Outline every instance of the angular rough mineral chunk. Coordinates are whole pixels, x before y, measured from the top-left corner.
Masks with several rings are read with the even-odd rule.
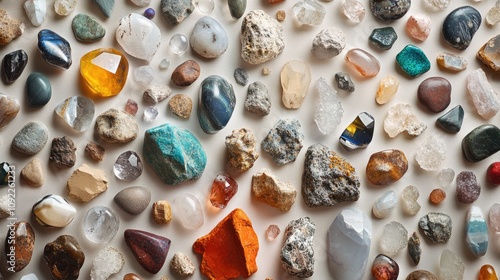
[[[389,257],[380,253],[374,260],[372,266],[371,272],[375,280],[397,279],[399,274],[399,266],[396,261]]]
[[[354,0],[348,0],[346,1],[345,1],[342,7],[343,14],[352,22],[356,23],[360,23],[364,19],[365,15],[365,9],[363,5],[360,1]]]
[[[427,8],[428,8],[434,11],[440,11],[446,9],[451,1],[452,0],[425,0],[423,1]],[[429,280],[431,280],[430,278]]]
[[[285,107],[291,109],[295,109],[300,108],[306,95],[309,90],[309,86],[311,82],[311,72],[309,67],[307,63],[303,61],[299,60],[291,60],[286,63],[283,67],[280,73],[280,77],[282,89],[282,101]]]
[[[260,116],[265,116],[270,113],[271,105],[271,98],[267,88],[262,82],[257,81],[252,83],[248,87],[247,96],[244,104],[245,110],[256,114]]]
[[[302,195],[306,204],[310,207],[327,206],[332,206],[342,202],[357,201],[359,198],[360,188],[360,181],[354,167],[342,157],[322,144],[314,144],[308,148],[305,158],[304,169],[302,177]]]
[[[344,72],[337,72],[335,75],[335,81],[338,89],[351,93],[354,92],[355,88],[355,84],[353,83],[351,78],[349,74]]]
[[[125,261],[122,253],[114,247],[108,246],[99,251],[97,255],[92,262],[92,266],[90,274],[90,278],[93,280],[106,280],[112,275],[117,273],[124,267]]]
[[[161,10],[164,16],[168,22],[174,26],[178,25],[183,21],[193,12],[195,8],[191,0],[182,0],[178,1],[162,0],[161,3]]]
[[[60,117],[73,129],[78,132],[82,132],[88,129],[92,123],[94,117],[95,111],[95,106],[93,101],[85,97],[81,96],[74,96],[66,99],[57,105],[54,110],[56,114]]]
[[[475,206],[471,206],[467,214],[466,235],[466,241],[470,250],[475,257],[480,257],[485,255],[488,247],[489,240],[488,231],[488,227],[487,222],[482,211],[479,207]]]
[[[49,159],[50,162],[59,167],[73,167],[76,161],[76,147],[72,139],[68,137],[64,136],[62,137],[57,137],[52,140],[52,144],[51,151]]]
[[[408,252],[414,264],[417,265],[419,264],[422,251],[420,245],[420,239],[415,231],[409,239],[408,242]],[[427,279],[430,280],[432,279]]]
[[[152,207],[152,215],[153,219],[156,223],[161,225],[166,224],[170,222],[172,218],[171,208],[170,203],[166,200],[161,200],[155,202]]]
[[[431,212],[419,219],[419,226],[422,230],[424,234],[431,242],[436,243],[446,243],[450,239],[452,232],[452,222],[451,217],[443,213]],[[444,279],[452,279],[450,278],[441,278]]]
[[[477,111],[480,116],[487,120],[490,119],[496,115],[500,109],[500,102],[497,93],[487,79],[486,75],[482,69],[478,67],[478,69],[472,72],[467,75],[467,88],[469,93],[472,98],[475,107]]]
[[[417,270],[412,272],[407,276],[406,280],[439,280],[437,276],[436,276],[432,273],[426,270]],[[437,0],[440,1],[450,1],[448,0]]]
[[[395,76],[388,74],[380,81],[380,84],[376,94],[376,102],[381,105],[386,103],[388,102],[394,97],[398,90],[399,86],[399,80]]]
[[[265,232],[266,236],[269,241],[273,241],[280,233],[281,231],[279,227],[276,225],[273,224],[269,225]]]
[[[336,91],[328,84],[324,78],[319,78],[315,84],[315,89],[319,96],[314,117],[314,120],[317,126],[321,133],[325,135],[333,133],[338,125],[340,124],[344,111],[342,106],[341,101],[338,96]]]
[[[5,241],[5,245],[6,244],[10,245],[5,249],[5,256],[8,265],[9,271],[18,272],[22,270],[29,264],[32,257],[33,252],[35,244],[35,233],[29,222],[25,221],[15,222],[9,223],[8,230]],[[12,255],[14,258],[14,265],[10,262]]]
[[[0,45],[5,45],[9,43],[13,40],[22,35],[25,29],[24,23],[14,18],[13,19],[7,10],[0,9]]]
[[[492,70],[498,72],[500,71],[500,58],[498,55],[500,40],[500,36],[498,35],[489,40],[489,41],[485,43],[477,53],[477,58],[485,65]]]
[[[243,129],[233,130],[232,134],[225,137],[225,142],[229,155],[229,161],[231,165],[236,171],[240,172],[244,172],[251,168],[259,157],[259,153],[256,149],[256,141],[254,133],[246,128],[241,128]]]
[[[279,165],[283,165],[290,162],[294,162],[303,146],[304,135],[301,131],[301,127],[300,122],[296,119],[280,119],[268,133],[266,137],[261,141],[262,148],[267,154],[271,156],[274,162]]]
[[[76,6],[78,1],[76,0],[56,0],[54,3],[54,9],[57,14],[61,16],[67,16],[73,12]]]
[[[380,197],[377,200],[374,204],[372,208],[372,212],[375,217],[380,218],[384,218],[390,215],[390,214],[398,204],[398,199],[396,193],[392,190],[386,192]]]
[[[192,111],[193,103],[191,97],[188,96],[190,95],[184,94],[177,94],[172,97],[168,103],[168,107],[171,112],[175,115],[183,119],[188,119],[190,116]]]
[[[182,276],[192,275],[195,271],[195,267],[191,260],[186,254],[182,253],[175,253],[173,257],[170,264],[171,268],[178,274]]]
[[[384,121],[384,131],[392,138],[396,137],[399,134],[405,130],[409,135],[416,136],[420,135],[427,127],[427,125],[418,119],[411,106],[407,104],[400,103],[395,105],[390,108],[386,117]]]
[[[226,207],[230,199],[237,193],[238,189],[238,185],[236,181],[230,175],[224,174],[220,174],[216,176],[213,182],[210,197],[210,201],[213,206],[217,207],[222,209]]]
[[[406,248],[408,241],[408,233],[405,227],[401,223],[394,221],[392,221],[385,225],[384,224],[383,232],[379,240],[380,244],[380,248],[383,253],[389,256],[394,256],[403,249]]]
[[[53,279],[57,280],[72,279],[78,279],[81,267],[82,267],[85,260],[85,255],[76,238],[70,235],[60,235],[55,241],[47,243],[44,248],[43,256]]]
[[[295,200],[297,193],[295,187],[288,182],[284,182],[280,181],[277,177],[273,175],[269,169],[264,168],[256,174],[252,176],[252,181],[251,185],[252,189],[252,195],[258,200],[278,209],[282,211],[289,211],[292,206],[295,202]]]
[[[485,20],[488,25],[492,26],[500,22],[500,6],[497,1],[496,5],[489,9],[485,17]]]
[[[370,0],[370,5],[371,11],[374,16],[380,20],[385,21],[391,21],[399,19],[407,13],[411,6],[411,0]]]
[[[408,34],[411,37],[419,41],[425,41],[429,35],[431,30],[431,21],[430,17],[424,14],[414,14],[416,15],[411,15],[408,20],[406,26],[406,30]]]
[[[443,139],[436,134],[431,134],[417,150],[415,159],[421,168],[427,171],[437,171],[446,158],[447,146]]]
[[[461,171],[456,177],[457,185],[456,190],[456,194],[457,200],[461,203],[468,204],[472,203],[478,199],[481,192],[481,187],[478,182],[475,174],[471,171]]]
[[[73,200],[84,203],[91,200],[108,189],[108,181],[103,171],[99,169],[95,169],[90,167],[86,164],[84,164],[73,172],[70,178],[68,179],[67,184],[68,197]]]
[[[309,25],[320,25],[323,21],[326,14],[326,10],[325,10],[324,6],[315,0],[299,0],[293,7],[293,12],[297,20],[300,24]]]
[[[452,251],[448,249],[444,249],[441,254],[438,270],[439,279],[463,279],[465,269],[465,265],[462,260],[457,254]]]
[[[284,234],[284,241],[281,250],[280,258],[282,266],[289,275],[301,278],[307,278],[312,276],[314,272],[314,263],[315,263],[313,238],[315,233],[316,228],[314,222],[308,217],[303,217],[292,221],[291,221],[285,229]]]
[[[93,160],[98,161],[102,161],[105,153],[105,148],[94,142],[91,141],[86,145],[85,150],[85,151]]]
[[[418,189],[414,186],[412,185],[408,185],[403,191],[401,196],[402,202],[402,207],[405,214],[412,216],[417,214],[420,211],[421,207],[417,200],[419,197],[419,193]]]
[[[112,108],[99,115],[96,119],[95,125],[97,133],[101,139],[109,143],[127,143],[134,140],[138,134],[139,127],[137,122],[133,116],[125,112],[123,109]]]
[[[450,53],[447,52],[443,52],[438,55],[436,59],[439,66],[445,69],[456,72],[462,71],[466,69],[468,64],[466,59],[464,57],[460,56]]]
[[[33,187],[39,187],[43,185],[45,176],[43,170],[42,163],[38,158],[34,158],[22,169],[20,174],[22,178],[26,181],[27,184]]]
[[[340,54],[345,47],[345,35],[340,28],[333,27],[329,27],[324,29],[319,33],[314,38],[311,51],[314,56],[318,59],[327,59],[332,58]]]
[[[399,150],[391,149],[378,152],[371,155],[366,168],[366,174],[367,178],[372,184],[379,185],[384,185],[389,184],[398,180],[405,174],[408,168],[408,162],[404,153]]]
[[[488,218],[489,226],[489,230],[493,240],[492,241],[492,245],[493,243],[496,248],[496,249],[500,248],[500,204],[498,203],[494,203],[491,207],[489,211]]]

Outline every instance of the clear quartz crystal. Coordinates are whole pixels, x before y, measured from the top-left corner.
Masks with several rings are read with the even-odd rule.
[[[141,66],[134,70],[134,80],[141,86],[145,88],[153,81],[155,73],[154,69],[150,66],[148,65],[144,66]]]
[[[446,158],[447,148],[446,144],[442,138],[435,134],[432,134],[426,139],[422,145],[418,148],[415,159],[421,168],[427,171],[436,171],[441,165]]]
[[[85,216],[83,223],[83,227],[85,236],[91,241],[97,243],[104,243],[110,241],[116,234],[118,230],[119,226],[119,220],[117,216],[110,208],[102,206],[95,206],[88,210]]]
[[[115,162],[113,167],[113,171],[116,177],[121,180],[133,180],[137,178],[142,174],[143,168],[143,164],[139,156],[136,152],[132,151],[126,151],[119,156]]]
[[[340,100],[338,96],[336,91],[328,84],[324,78],[319,78],[315,85],[316,92],[318,93],[319,97],[318,104],[317,102],[314,118],[316,124],[321,133],[325,135],[330,134],[334,132],[336,127],[340,124],[344,111]]]
[[[121,60],[121,56],[116,54],[105,52],[103,52],[91,60],[92,64],[93,64],[113,74],[115,74],[118,69]]]
[[[419,193],[418,189],[414,186],[412,185],[408,185],[403,191],[402,196],[401,194],[402,202],[402,208],[405,214],[410,215],[412,216],[417,214],[420,211],[421,207],[417,200],[419,197]]]
[[[450,186],[453,181],[455,176],[455,172],[453,169],[449,168],[443,168],[438,175],[438,183],[440,187],[446,187]]]
[[[161,70],[165,70],[169,68],[170,65],[170,61],[167,59],[162,59],[160,62],[159,67]]]
[[[322,4],[321,4],[315,0],[301,0],[293,6],[293,12],[296,18],[300,24],[311,25],[320,25],[323,21],[325,17],[326,11]]]
[[[279,226],[275,225],[276,224],[271,224],[266,230],[266,236],[269,241],[273,241],[280,233],[281,232]]]
[[[351,21],[355,23],[359,23],[364,20],[365,14],[365,9],[362,3],[356,0],[345,0],[345,1],[342,7],[344,15]]]
[[[194,0],[193,2],[195,6],[201,13],[208,14],[210,13],[214,10],[215,6],[215,1],[213,0]]]
[[[151,122],[155,120],[158,115],[158,110],[156,107],[152,106],[148,106],[144,111],[143,115],[143,119],[146,121]]]
[[[383,227],[383,232],[380,238],[380,248],[383,253],[388,256],[394,256],[403,249],[406,248],[407,244],[408,236],[408,232],[406,228],[400,223],[395,221],[391,221]]]
[[[188,48],[189,45],[188,40],[186,36],[182,34],[174,34],[170,40],[169,44],[169,48],[171,52],[177,55],[181,55],[185,53],[185,52]]]
[[[177,197],[173,202],[175,214],[174,216],[178,219],[185,228],[190,229],[196,229],[202,226],[204,222],[204,216],[202,208],[200,203],[196,196],[192,194],[188,193],[184,193]]]

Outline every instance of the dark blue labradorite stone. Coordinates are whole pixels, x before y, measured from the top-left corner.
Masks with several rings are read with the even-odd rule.
[[[41,107],[45,105],[50,101],[51,97],[52,90],[50,82],[48,78],[42,74],[37,72],[32,72],[29,76],[26,83],[27,91],[27,99],[29,106],[34,108]]]
[[[446,17],[442,27],[442,33],[444,38],[450,45],[459,50],[465,50],[470,44],[472,40],[474,35],[479,28],[481,24],[482,18],[480,13],[474,8],[470,6],[463,6],[458,8],[453,11]]]
[[[213,134],[225,127],[231,117],[235,107],[236,99],[232,85],[223,78],[217,75],[213,75],[208,77],[202,82],[200,90],[199,103],[197,112],[200,125],[204,132],[209,134]]]
[[[464,137],[462,141],[462,150],[464,155],[468,161],[473,162],[477,162],[482,160],[494,154],[500,150],[500,129],[494,125],[490,124],[486,124],[477,127]]]
[[[10,172],[13,170],[14,170],[10,164],[6,162],[2,162],[1,164],[0,162],[0,186],[4,186],[8,185],[9,181],[9,175],[13,176],[13,173]],[[11,176],[10,180],[14,180],[14,178],[12,177]]]
[[[437,119],[437,124],[443,129],[448,132],[452,133],[456,133],[460,131],[464,117],[464,111],[461,105],[458,105]]]
[[[38,48],[42,56],[47,63],[56,67],[60,68],[64,70],[69,68],[72,64],[71,53],[71,49],[70,45],[67,40],[66,40],[59,35],[52,31],[47,29],[42,29],[38,34]]]
[[[28,55],[24,50],[20,49],[13,52],[6,54],[3,59],[2,67],[2,71],[4,76],[7,83],[12,83],[19,78],[26,66],[28,61]]]

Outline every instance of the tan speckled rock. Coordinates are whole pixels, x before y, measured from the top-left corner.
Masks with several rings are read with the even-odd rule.
[[[168,201],[164,200],[160,200],[160,201],[155,202],[152,207],[152,216],[154,221],[158,224],[166,224],[171,221],[172,218],[171,207]]]
[[[123,110],[115,108],[111,108],[97,117],[96,122],[96,131],[100,138],[107,142],[112,143],[127,143],[135,139],[138,135],[139,127],[134,117]]]
[[[103,171],[99,169],[92,168],[86,164],[84,164],[73,172],[67,183],[68,197],[72,200],[85,203],[91,200],[108,189],[108,181]]]
[[[172,97],[169,102],[168,105],[169,110],[175,115],[179,117],[184,119],[188,119],[190,117],[192,110],[193,103],[191,98],[188,95],[184,94],[179,94]]]
[[[173,271],[177,273],[182,276],[192,275],[195,271],[195,267],[191,260],[188,256],[183,253],[176,253],[172,259],[170,265]]]
[[[44,175],[41,161],[37,158],[35,158],[29,162],[21,171],[21,177],[25,180],[27,184],[33,187],[39,187],[43,185],[44,181]]]
[[[0,10],[0,45],[5,45],[9,43],[14,39],[22,35],[25,29],[25,24],[20,21],[16,19],[12,18],[6,10]]]
[[[252,194],[256,199],[260,201],[268,204],[273,207],[277,208],[282,211],[289,211],[293,204],[294,204],[297,193],[296,189],[288,182],[282,182],[270,172],[271,171],[265,168],[252,177]]]

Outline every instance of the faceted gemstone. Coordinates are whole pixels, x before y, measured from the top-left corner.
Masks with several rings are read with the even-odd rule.
[[[144,111],[143,116],[143,120],[149,122],[153,122],[151,121],[155,120],[159,113],[157,108],[153,106],[148,106]]]
[[[124,233],[125,242],[130,249],[141,266],[150,273],[155,274],[159,272],[163,266],[170,248],[171,241],[168,238],[144,231],[141,230],[127,229]]]
[[[113,167],[113,171],[115,175],[118,179],[123,180],[129,181],[134,180],[139,177],[142,173],[143,169],[143,165],[141,160],[139,156],[136,152],[132,151],[126,151],[118,156],[117,160],[115,162]]]
[[[408,249],[409,255],[415,265],[419,264],[422,251],[420,245],[420,239],[416,233],[417,232],[413,232],[412,236],[409,238],[408,243]]]
[[[406,215],[414,216],[415,215],[420,211],[421,207],[417,200],[418,200],[419,196],[419,192],[417,188],[412,185],[408,185],[403,191],[401,196],[402,204],[401,202],[402,208],[403,210]]]
[[[499,53],[500,47],[500,35],[497,35],[484,44],[481,48],[477,53],[477,57],[481,62],[492,70],[500,73],[500,57]]]
[[[482,20],[480,12],[474,8],[470,6],[461,6],[452,11],[450,14],[448,14],[443,23],[442,29],[442,33],[445,41],[453,47],[459,50],[465,50],[470,44],[476,32],[479,28],[481,24]]]
[[[71,223],[78,211],[63,198],[58,195],[49,194],[51,195],[47,195],[35,203],[32,208],[33,215],[34,215],[37,222],[41,225],[49,227],[64,227]]]
[[[11,181],[12,181],[12,173],[11,173],[13,169],[11,165],[10,164],[6,162],[2,162],[1,164],[0,162],[0,185],[3,186],[7,186],[10,180]]]
[[[398,204],[398,199],[395,192],[391,190],[385,193],[380,197],[377,199],[372,208],[372,212],[375,217],[380,218],[384,218],[390,215],[390,214]]]
[[[49,132],[47,127],[43,123],[38,121],[28,122],[14,137],[11,145],[13,149],[24,154],[29,155],[34,155],[41,151],[45,145],[48,139]]]
[[[437,205],[441,203],[446,197],[446,193],[444,190],[440,189],[435,189],[433,190],[432,190],[429,196],[429,200],[432,204]]]
[[[431,21],[430,17],[424,14],[414,14],[416,15],[411,15],[407,22],[406,26],[406,30],[408,34],[410,37],[419,41],[425,41],[429,35],[431,30]]]
[[[0,9],[0,45],[5,45],[9,43],[16,38],[22,35],[25,29],[24,23],[14,18],[13,19],[7,10]]]
[[[130,114],[130,115],[135,116],[138,110],[138,106],[137,102],[131,99],[128,99],[126,104],[125,107],[125,111]]]
[[[396,61],[403,71],[411,77],[416,77],[421,75],[429,70],[431,66],[430,62],[423,51],[419,48],[413,45],[407,45],[402,51],[398,53],[396,57]]]
[[[280,77],[282,89],[282,101],[285,107],[289,109],[296,109],[300,108],[307,93],[311,82],[311,72],[309,67],[307,63],[303,61],[297,60],[291,60],[286,63],[283,67],[280,73]]]
[[[175,85],[182,86],[188,86],[195,82],[199,78],[201,70],[199,65],[196,61],[192,60],[187,60],[175,68],[171,76],[171,80]]]
[[[364,215],[359,209],[353,208],[348,208],[341,211],[329,227],[327,239],[327,249],[330,271],[332,271],[337,279],[362,279],[365,272],[370,250],[370,246],[372,237],[372,224],[369,218]]]
[[[365,148],[372,141],[375,123],[374,118],[370,114],[366,112],[361,112],[349,125],[343,132],[339,139],[340,142],[344,148],[349,151],[361,148]]]
[[[439,273],[439,279],[463,279],[463,275],[465,270],[465,266],[463,262],[459,256],[452,251],[448,249],[444,249],[441,254],[440,261],[438,269]]]
[[[247,4],[247,0],[229,0],[228,3],[229,10],[231,15],[234,19],[238,19],[242,17],[245,12]]]
[[[409,104],[404,104],[400,103],[390,107],[387,115],[384,121],[384,129],[387,134],[392,138],[396,137],[399,134],[405,130],[409,135],[416,136],[420,135],[427,127],[427,125],[418,119],[414,112],[412,108]]]
[[[500,162],[493,162],[493,163],[489,165],[486,176],[488,180],[488,182],[495,185],[499,185],[500,183]]]
[[[135,69],[133,73],[133,77],[136,83],[140,85],[142,87],[148,87],[151,82],[153,81],[155,73],[154,69],[150,66],[148,65],[144,65],[146,66],[141,66]]]
[[[273,175],[269,169],[263,168],[256,174],[252,176],[251,191],[252,189],[252,196],[261,202],[265,203],[282,211],[289,211],[295,202],[295,200],[297,193],[295,187],[288,182],[283,182]]]
[[[195,7],[192,2],[196,1],[186,0],[173,1],[167,0],[161,0],[161,10],[164,16],[171,25],[175,26],[179,24],[184,20],[194,11]],[[206,1],[200,0],[204,3]]]
[[[86,237],[89,240],[96,243],[105,243],[111,240],[116,234],[118,230],[119,226],[119,219],[117,215],[110,208],[103,206],[94,206],[88,210],[84,218],[83,225],[83,230]]]
[[[438,280],[438,277],[436,276],[432,273],[426,270],[417,270],[412,272],[407,276],[406,280]],[[440,1],[445,1],[443,0],[437,0]]]
[[[171,52],[177,55],[181,55],[185,53],[185,52],[188,48],[189,44],[188,40],[186,36],[182,34],[177,34],[173,35],[169,42],[169,48]]]
[[[233,113],[236,102],[236,97],[234,93],[233,86],[228,81],[221,77],[216,75],[211,75],[204,79],[200,87],[199,96],[198,111],[197,109],[198,120],[203,131],[208,134],[214,134],[225,127],[229,121]]]
[[[190,116],[192,111],[193,103],[191,98],[186,94],[177,94],[172,97],[169,101],[168,105],[168,109],[175,115],[183,119],[188,119]]]
[[[450,53],[446,52],[443,52],[438,55],[436,59],[439,66],[445,69],[456,72],[462,71],[466,69],[468,64],[466,59],[463,57]]]
[[[72,139],[66,136],[61,137],[55,137],[52,141],[51,151],[50,153],[49,162],[58,167],[73,167],[75,163],[76,159],[76,147]]]
[[[315,84],[315,91],[318,93],[319,97],[316,107],[314,118],[314,120],[320,132],[325,135],[330,134],[334,132],[336,128],[341,122],[344,110],[343,110],[341,101],[337,94],[337,92],[328,84],[324,78],[319,78]]]
[[[213,0],[194,0],[194,2],[193,2],[195,6],[200,12],[204,14],[208,14],[212,12],[214,10],[215,6],[215,1]]]
[[[90,92],[97,97],[107,97],[117,95],[123,88],[127,79],[129,65],[128,61],[124,55],[116,49],[108,48],[104,49],[102,48],[91,51],[80,58],[80,72],[81,76],[87,85]]]
[[[91,141],[86,145],[85,150],[85,151],[93,160],[98,161],[102,161],[104,157],[105,149],[105,148],[92,141]]]
[[[49,80],[46,76],[41,73],[37,72],[32,72],[28,77],[26,84],[28,105],[33,108],[37,108],[42,107],[47,104],[50,100],[52,95],[52,88]]]
[[[153,219],[157,224],[162,225],[166,224],[170,222],[172,218],[172,213],[170,203],[166,200],[161,200],[153,203],[152,210],[152,215]]]
[[[417,96],[420,102],[432,112],[436,113],[442,111],[447,108],[451,101],[451,93],[452,87],[449,81],[442,77],[431,77],[426,79],[420,84],[417,92]]]
[[[90,273],[90,279],[93,279],[97,280],[102,279],[110,279],[111,275],[115,274],[120,271],[123,267],[125,263],[123,255],[119,250],[111,246],[107,246],[99,251],[92,262],[92,267]]]
[[[125,52],[134,57],[147,61],[151,61],[153,57],[159,48],[161,43],[161,32],[154,22],[139,14],[131,13],[120,20],[115,37],[118,42]]]
[[[348,51],[345,56],[345,59],[348,65],[356,70],[360,74],[364,77],[372,77],[377,75],[380,70],[380,62],[374,56],[367,52],[359,48],[355,48]]]
[[[280,233],[281,232],[279,226],[275,225],[276,224],[272,224],[270,225],[269,225],[265,232],[266,236],[269,241],[273,241]]]
[[[443,129],[448,132],[452,133],[456,133],[460,131],[464,117],[464,111],[461,105],[458,105],[437,119],[436,123]]]
[[[301,130],[301,123],[296,119],[281,119],[271,128],[266,136],[261,143],[262,149],[270,156],[271,156],[274,162],[279,165],[283,165],[290,162],[294,162],[303,146],[304,135]]]
[[[380,244],[380,250],[385,254],[389,256],[394,256],[403,249],[406,248],[407,244],[408,237],[408,233],[405,227],[400,223],[395,221],[391,221],[383,227],[383,232],[379,240]]]
[[[27,0],[24,4],[23,6],[26,13],[33,26],[37,27],[41,25],[44,21],[46,16],[47,10],[47,4],[46,0]]]
[[[477,200],[481,192],[481,187],[477,181],[475,174],[471,171],[462,171],[457,175],[456,179],[457,183],[456,192],[457,200],[461,203],[470,204]]]
[[[148,8],[144,11],[143,15],[147,18],[151,20],[154,18],[156,13],[154,9],[152,8]]]
[[[230,175],[226,174],[220,174],[216,176],[213,182],[210,197],[210,201],[213,206],[222,209],[226,207],[230,199],[235,195],[238,190],[238,184]]]
[[[355,84],[353,83],[349,74],[344,72],[337,72],[335,75],[335,81],[338,89],[351,93],[354,92],[355,88]]]
[[[376,256],[373,262],[371,272],[375,280],[397,280],[399,273],[399,266],[396,261],[389,257],[382,254]]]
[[[404,153],[399,150],[391,149],[378,152],[371,155],[366,168],[366,174],[368,181],[375,185],[384,185],[392,183],[400,179],[406,172],[408,168],[408,162]]]
[[[185,228],[193,230],[198,228],[202,226],[204,222],[204,214],[202,209],[201,204],[196,196],[190,193],[183,193],[174,199],[173,203],[174,209],[174,213],[180,222]]]
[[[497,4],[493,7],[489,9],[485,17],[485,20],[488,25],[492,26],[500,22],[500,6],[497,0]]]
[[[28,55],[24,50],[20,49],[9,53],[4,56],[2,63],[2,70],[3,76],[8,84],[12,83],[20,77],[26,66],[28,62]]]
[[[424,0],[423,2],[426,6],[428,8],[434,11],[438,11],[445,10],[448,6],[451,1],[452,0]],[[432,280],[430,279],[429,279],[427,280]]]
[[[417,162],[421,168],[427,171],[437,171],[446,158],[447,146],[445,142],[441,137],[436,134],[431,134],[417,150],[415,158]]]
[[[74,96],[66,99],[57,105],[54,110],[56,114],[60,117],[73,129],[78,132],[82,132],[88,129],[92,123],[94,117],[95,111],[95,106],[92,100],[82,96]]]
[[[487,222],[485,218],[483,213],[479,207],[475,206],[471,206],[467,214],[466,235],[466,241],[470,250],[474,256],[478,257],[485,256],[488,246],[489,239],[488,234],[488,229]]]
[[[29,222],[25,221],[21,221],[13,223],[9,223],[8,230],[5,241],[5,244],[9,244],[9,246],[5,246],[5,258],[7,261],[8,266],[8,270],[12,272],[18,272],[25,268],[29,264],[32,257],[33,252],[35,244],[35,233]],[[10,261],[13,256],[14,258],[14,264],[12,267]]]
[[[39,187],[43,185],[45,178],[44,171],[43,169],[41,160],[37,158],[34,158],[22,169],[20,174],[22,179],[29,185],[33,187]]]
[[[359,23],[364,20],[365,14],[365,9],[362,3],[356,0],[346,0],[343,5],[342,8],[343,14],[351,21],[355,23]]]
[[[500,129],[492,124],[485,124],[477,127],[470,132],[463,138],[462,143],[462,150],[465,157],[468,161],[473,162],[477,162],[489,157],[494,154],[500,151]]]
[[[498,280],[498,278],[495,270],[492,265],[486,264],[482,266],[479,272],[479,276],[478,280]]]
[[[377,103],[381,105],[384,104],[388,102],[394,97],[398,90],[399,86],[399,80],[394,76],[390,74],[388,74],[381,80],[376,94],[376,98],[375,99]]]
[[[444,187],[448,187],[453,181],[455,176],[455,172],[453,169],[449,168],[444,168],[446,169],[442,169],[438,175],[438,182],[439,186]]]
[[[308,217],[304,217],[297,219],[290,222],[285,229],[284,234],[284,241],[281,249],[280,256],[281,265],[288,274],[300,278],[306,278],[311,277],[314,273],[314,265],[315,261],[314,252],[314,245],[313,240],[316,229],[314,222]]]
[[[86,164],[84,164],[74,171],[71,176],[68,180],[67,185],[68,197],[73,200],[79,202],[85,203],[91,200],[102,193],[108,189],[108,181],[103,171],[99,169],[95,169],[90,167]]]
[[[81,13],[73,17],[72,25],[72,29],[75,37],[78,41],[92,43],[90,42],[95,42],[101,39],[106,35],[106,31],[102,25],[94,18],[85,14]]]
[[[428,239],[430,241],[434,243],[446,243],[450,239],[452,232],[452,222],[451,217],[443,213],[431,212],[419,219],[419,226],[422,230],[424,234]],[[452,279],[450,278],[441,278],[444,279]]]
[[[186,276],[194,274],[195,269],[196,269],[193,263],[189,257],[186,254],[182,253],[175,253],[173,257],[170,264],[170,268],[175,272],[181,276]]]
[[[491,118],[495,116],[500,110],[500,101],[497,94],[495,90],[489,82],[484,71],[480,67],[476,70],[471,72],[467,75],[467,88],[478,114],[486,120]]]
[[[15,98],[13,97],[0,94],[0,129],[7,125],[11,121],[15,118],[20,110],[20,105],[19,101]]]
[[[399,19],[405,15],[410,8],[411,4],[411,0],[370,0],[370,7],[373,15],[377,18],[383,21],[390,21]]]
[[[315,0],[299,0],[293,7],[293,12],[297,20],[300,24],[311,25],[320,25],[323,21],[325,17],[326,13],[324,6]]]
[[[67,42],[64,38],[52,31],[47,29],[42,29],[38,34],[38,48],[44,60],[49,64],[56,67],[64,70],[69,69],[72,63],[71,52],[71,47],[68,41]]]
[[[391,49],[394,43],[397,39],[398,38],[397,34],[394,29],[395,28],[388,26],[390,27],[377,28],[373,29],[373,30],[369,38],[370,43],[376,46],[380,49],[385,50]]]
[[[343,31],[339,28],[333,27],[329,27],[324,29],[316,35],[313,41],[312,47],[311,51],[315,58],[322,60],[323,59],[329,59],[334,57],[338,55],[342,52],[346,45],[345,40],[345,35]]]
[[[53,280],[78,279],[80,270],[85,260],[85,255],[76,238],[70,235],[60,235],[55,241],[47,243],[44,248],[43,256]]]
[[[75,8],[77,4],[77,0],[55,0],[54,3],[54,9],[56,13],[57,14],[61,16],[67,16],[72,13]]]

